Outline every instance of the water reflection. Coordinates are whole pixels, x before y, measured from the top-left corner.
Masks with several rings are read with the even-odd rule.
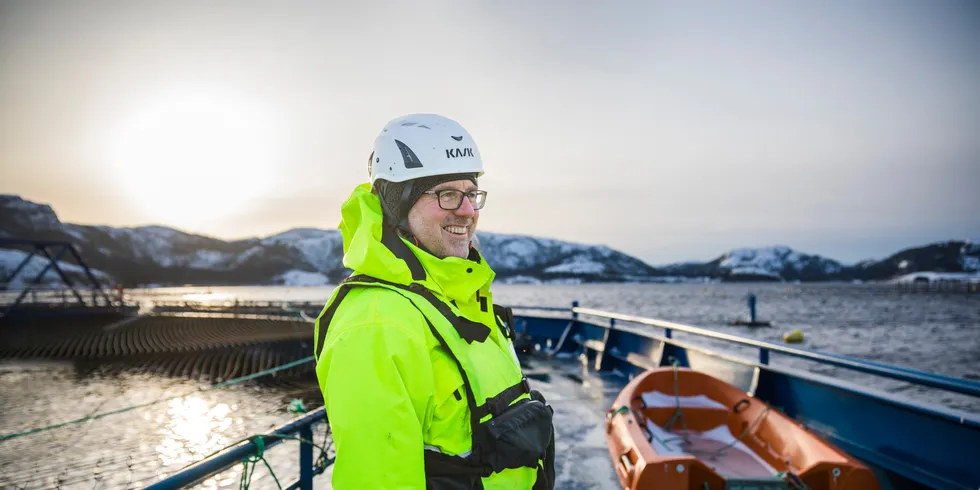
[[[171,400],[168,405],[166,415],[159,415],[155,421],[161,426],[162,440],[156,449],[164,466],[178,465],[180,467],[196,461],[234,442],[226,433],[233,424],[231,410],[227,404],[219,403],[212,407],[200,396],[192,395],[187,397]]]
[[[213,292],[209,291],[202,293],[197,293],[183,294],[181,298],[185,301],[190,301],[206,303],[221,303],[232,302],[236,297],[232,294],[220,292]]]

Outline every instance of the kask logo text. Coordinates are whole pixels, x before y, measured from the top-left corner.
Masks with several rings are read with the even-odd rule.
[[[466,157],[474,157],[473,150],[472,148],[464,148],[462,149],[458,148],[453,149],[445,149],[447,158]]]

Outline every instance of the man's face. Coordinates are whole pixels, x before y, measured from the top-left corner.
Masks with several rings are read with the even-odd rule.
[[[437,257],[442,258],[453,256],[465,258],[469,255],[469,245],[474,233],[479,216],[479,211],[475,210],[468,198],[464,197],[461,206],[455,211],[441,209],[437,196],[432,194],[423,194],[416,202],[409,212],[408,218],[410,230],[424,247]],[[430,190],[435,191],[454,189],[466,192],[477,190],[477,186],[470,180],[465,179],[438,184]]]

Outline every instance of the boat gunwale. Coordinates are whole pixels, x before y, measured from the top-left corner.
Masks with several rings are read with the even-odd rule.
[[[957,424],[980,428],[980,415],[974,414],[942,405],[899,396],[893,393],[822,374],[809,372],[801,369],[759,363],[740,356],[716,351],[686,342],[660,336],[646,336],[648,338],[700,353],[744,366],[787,376],[799,378],[821,384],[845,393],[862,396],[869,395],[903,409],[919,413],[923,412],[946,419]],[[625,356],[620,354],[621,350],[614,346],[606,352],[621,361],[628,363],[645,370],[646,366],[638,366]],[[583,320],[578,321],[601,327],[594,323]],[[643,334],[631,328],[630,333]],[[755,396],[751,390],[747,394]]]
[[[572,320],[587,323],[604,329],[617,330],[625,330],[618,326],[614,327],[588,322],[576,317],[579,314],[621,321],[687,333],[757,348],[818,362],[856,370],[911,383],[945,390],[973,397],[980,397],[980,382],[937,374],[840,355],[807,349],[789,347],[758,340],[667,321],[588,308],[576,307],[564,311],[572,311]],[[631,332],[653,339],[652,333],[630,329]],[[545,319],[550,317],[534,317]]]
[[[648,326],[681,331],[694,335],[726,341],[744,346],[773,351],[810,361],[852,370],[909,383],[916,386],[938,389],[980,399],[980,382],[946,376],[844,356],[806,349],[788,347],[757,340],[671,322],[586,308],[530,307],[514,307],[520,309],[573,312],[572,318],[565,318],[518,314],[514,316],[540,320],[573,321],[610,331],[632,334],[651,340],[694,351],[732,362],[814,382],[851,394],[871,397],[909,411],[928,414],[957,424],[980,429],[980,415],[958,410],[945,405],[917,400],[828,376],[792,368],[774,366],[734,354],[721,353],[693,344],[629,325],[605,325],[578,317],[575,313]],[[615,346],[605,349],[605,340],[583,337],[579,340],[572,336],[571,341],[602,340],[604,349],[618,360],[642,369],[647,368],[628,360],[627,355],[637,351],[628,351],[620,355],[612,354]],[[924,377],[930,382],[920,382]]]
[[[574,341],[539,353],[549,357],[579,356],[595,357],[594,369],[598,372],[606,370],[629,380],[653,364],[664,367],[666,346],[683,352],[687,350],[752,369],[752,390],[759,390],[761,380],[785,379],[811,385],[816,388],[839,392],[878,406],[943,425],[949,430],[965,430],[967,439],[980,434],[980,417],[944,405],[925,402],[830,376],[787,367],[778,367],[768,364],[769,356],[765,349],[772,344],[728,335],[700,335],[699,331],[688,332],[696,336],[716,338],[759,349],[759,359],[755,360],[739,354],[723,354],[670,336],[669,332],[662,336],[653,331],[630,325],[621,325],[614,321],[628,316],[622,314],[603,325],[592,318],[584,319],[573,313],[572,318],[523,314],[515,312],[515,326],[519,333],[527,334],[536,344],[563,335]],[[864,445],[861,439],[851,439],[822,427],[820,421],[789,415],[792,419],[865,462],[874,465],[877,469],[933,488],[958,489],[976,488],[973,482],[949,477],[936,468],[920,466]],[[898,368],[881,370],[873,363],[856,368],[862,360],[798,349],[780,348],[775,351],[791,350],[817,354],[803,357],[808,361],[837,366],[910,383],[914,386],[937,388],[933,383],[921,383],[919,379],[903,375],[901,371],[916,372]],[[975,471],[960,467],[966,478],[975,478]],[[640,364],[629,358],[636,356],[649,361]],[[837,363],[837,357],[854,362],[850,363]],[[767,394],[758,398],[771,403]],[[934,380],[946,377],[939,375],[929,375]],[[607,354],[614,364],[608,365]],[[570,320],[570,326],[561,327]]]

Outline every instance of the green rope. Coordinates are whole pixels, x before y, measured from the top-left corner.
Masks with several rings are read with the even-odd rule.
[[[243,459],[243,469],[240,482],[240,489],[244,490],[248,490],[251,480],[254,475],[255,468],[259,461],[263,462],[279,489],[282,490],[282,487],[271,466],[264,457],[265,445],[263,437],[259,436],[253,436],[249,438],[257,447],[256,454],[250,455]]]
[[[234,379],[205,388],[195,390],[176,396],[168,398],[93,415],[89,415],[78,419],[54,424],[17,433],[7,434],[0,436],[0,442],[50,430],[94,420],[108,416],[126,412],[140,408],[144,408],[150,406],[163,402],[188,396],[196,393],[208,391],[215,389],[229,386],[287,369],[314,360],[314,355],[309,357],[280,366],[249,375]]]
[[[293,440],[311,445],[321,451],[315,465],[318,468],[325,468],[328,464],[326,456],[328,452],[326,441],[329,431],[324,433],[324,444],[320,445],[310,440],[299,437],[278,434],[264,435],[254,435],[238,440],[215,451],[196,461],[186,465],[177,472],[179,472],[236,446],[244,442],[253,442],[256,446],[256,452],[242,459],[243,469],[240,480],[240,490],[248,490],[257,465],[259,461],[263,462],[279,489],[283,489],[269,462],[263,457],[266,449],[265,438],[284,440]]]
[[[310,356],[299,360],[291,362],[281,366],[231,380],[211,386],[203,391],[229,386],[260,377],[296,366],[314,360],[316,356]]]

